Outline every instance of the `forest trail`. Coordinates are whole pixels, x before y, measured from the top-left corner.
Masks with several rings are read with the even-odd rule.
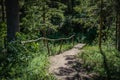
[[[80,49],[86,45],[84,44],[78,44],[76,45],[71,49],[62,53],[58,55],[52,56],[50,58],[50,62],[51,66],[50,64],[49,72],[53,74],[54,76],[55,74],[55,77],[59,80],[83,80],[81,76],[81,75],[84,76],[82,74],[87,77],[87,75],[85,75],[84,70],[85,69],[80,69],[81,63],[79,63],[77,58],[76,57],[77,54],[83,50]]]

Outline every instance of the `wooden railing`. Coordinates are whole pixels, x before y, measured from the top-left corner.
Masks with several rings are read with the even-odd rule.
[[[37,42],[42,40],[45,41],[46,46],[48,51],[48,54],[50,54],[50,51],[48,43],[50,41],[60,41],[60,46],[59,53],[61,53],[62,45],[63,45],[63,41],[68,40],[70,40],[71,39],[74,47],[74,39],[75,35],[73,35],[67,38],[52,39],[43,37],[37,38],[39,39],[25,41],[21,41],[22,44],[32,43],[33,42]]]

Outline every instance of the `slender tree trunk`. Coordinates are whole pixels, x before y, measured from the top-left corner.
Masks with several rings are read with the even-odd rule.
[[[118,42],[117,43],[118,47],[118,51],[120,51],[120,13],[118,13],[118,19],[117,28],[118,26],[117,30],[118,36],[117,40]]]
[[[4,5],[5,1],[6,0],[1,0],[1,4],[2,16],[2,22],[5,22],[5,3]],[[4,48],[6,48],[6,37],[4,37]]]
[[[15,40],[16,32],[19,32],[20,31],[19,24],[19,5],[18,0],[6,0],[6,9],[7,23],[7,41],[9,42]]]
[[[72,4],[71,0],[68,0],[68,13],[71,14],[72,14]]]
[[[45,25],[46,21],[46,17],[45,19],[46,15],[45,8],[45,3],[43,6],[43,21],[44,27],[47,27]],[[43,32],[43,36],[46,37],[46,30],[42,30],[45,32]],[[46,28],[44,28],[44,29],[45,29]]]
[[[47,27],[45,26],[46,22],[46,12],[45,8],[45,4],[44,2],[43,9],[43,21],[44,27]],[[49,56],[50,55],[50,51],[49,47],[48,40],[44,40],[44,45],[46,45],[48,52]],[[43,36],[46,37],[46,28],[45,28],[43,30]]]
[[[100,54],[102,55],[103,61],[104,69],[106,72],[107,76],[107,80],[110,80],[110,74],[108,65],[106,56],[102,49],[102,35],[103,21],[103,0],[101,0],[101,4],[100,13],[100,21],[99,34],[99,44]]]
[[[5,22],[5,12],[4,14],[5,8],[4,9],[5,4],[4,6],[4,0],[1,0],[1,4],[2,14],[2,21]]]
[[[103,22],[102,13],[102,9],[103,5],[102,7],[103,0],[101,0],[101,4],[100,13],[100,20],[99,33],[99,49],[102,49],[101,45],[102,43],[102,32]]]
[[[116,49],[118,49],[118,14],[116,12]]]
[[[115,0],[115,4],[116,12],[116,46],[118,51],[120,51],[120,1],[119,0]]]
[[[46,30],[45,29],[47,28],[44,28],[45,27],[47,26],[45,26],[46,20],[45,16],[46,17],[45,7],[45,3],[44,2],[43,9],[43,22],[44,26],[43,27],[43,36],[46,37]],[[44,40],[44,46],[46,44],[46,40]]]
[[[54,8],[56,4],[55,1],[56,0],[52,0],[51,3],[51,7]]]

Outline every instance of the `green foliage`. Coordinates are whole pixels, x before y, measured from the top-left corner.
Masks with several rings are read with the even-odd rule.
[[[49,64],[48,60],[48,56],[46,51],[44,47],[41,42],[39,43],[32,43],[24,45],[21,44],[19,38],[18,40],[14,42],[10,42],[8,47],[9,49],[8,51],[9,53],[6,58],[0,65],[0,70],[1,74],[0,75],[0,79],[10,80],[8,79],[17,80],[32,80],[36,79],[43,80],[43,79],[45,80],[49,79],[50,80],[54,80],[54,77],[50,75],[47,71],[48,71],[48,64]],[[20,37],[20,34],[16,34],[19,35]]]
[[[43,41],[36,42],[25,44],[21,44],[21,40],[25,40],[27,37],[28,36],[19,33],[15,34],[17,35],[17,40],[13,42],[10,42],[8,46],[8,50],[9,54],[7,55],[5,59],[0,65],[0,73],[1,71],[0,77],[1,79],[10,80],[8,79],[17,80],[55,80],[54,76],[52,76],[49,72],[48,74],[49,62],[49,57],[46,46],[43,43]],[[58,53],[60,48],[60,44],[59,42],[53,43],[56,45],[54,46],[52,42],[51,44],[49,41],[50,52],[51,50],[51,55],[59,54]],[[71,48],[73,46],[71,42],[67,42],[62,45],[62,47],[61,51],[64,51]]]
[[[55,8],[51,8],[51,4],[50,6],[51,2],[49,1],[37,1],[33,3],[32,4],[29,0],[27,4],[25,1],[25,5],[22,7],[25,8],[24,17],[22,17],[22,21],[21,26],[23,30],[23,32],[27,33],[26,32],[26,31],[30,33],[31,35],[31,33],[35,35],[41,35],[41,33],[39,32],[44,31],[50,32],[51,30],[55,32],[56,31],[57,31],[58,26],[63,22],[64,18],[63,11],[61,10],[65,8],[59,7],[64,4],[60,3],[62,4],[58,3],[57,3],[56,7],[57,5],[59,9]]]
[[[55,25],[60,25],[60,22],[61,24],[64,20],[64,15],[62,13],[58,12],[57,11],[53,9],[55,12],[53,13],[52,11],[51,16],[51,23]]]
[[[5,39],[6,35],[6,24],[2,22],[0,22],[0,52],[2,48],[3,50],[4,46],[4,40],[7,40]]]
[[[90,66],[91,68],[91,70],[90,71],[98,73],[103,77],[105,77],[106,74],[103,65],[104,67],[103,63],[103,59],[102,56],[99,51],[98,46],[94,45],[96,46],[87,46],[85,47],[83,52],[79,54],[80,58],[82,58],[84,62],[84,67],[86,67]],[[108,46],[104,45],[103,45],[102,49],[103,47],[103,52],[104,52],[107,58],[108,68],[109,66],[111,77],[113,80],[119,80],[119,78],[120,78],[118,74],[120,74],[120,65],[119,60],[120,62],[120,56],[118,51],[113,47],[109,45]]]

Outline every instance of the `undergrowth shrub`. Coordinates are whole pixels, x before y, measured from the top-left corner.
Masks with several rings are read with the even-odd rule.
[[[106,71],[105,73],[103,62],[103,58],[99,51],[99,50],[98,46],[94,45],[95,46],[87,46],[85,47],[83,52],[80,54],[79,53],[79,57],[83,59],[84,62],[83,67],[87,67],[90,66],[90,70],[91,68],[90,72],[95,72],[100,74],[100,76],[105,77],[106,75]],[[102,48],[103,48],[103,52],[105,53],[107,60],[108,65],[110,72],[112,80],[119,80],[120,78],[119,76],[120,72],[120,62],[119,64],[120,60],[120,52],[117,51],[114,47],[114,46],[103,45]]]
[[[49,65],[48,58],[48,54],[46,54],[47,52],[45,49],[45,48],[42,43],[42,42],[37,43],[33,42],[33,43],[24,44],[24,45],[20,43],[21,39],[18,39],[18,40],[14,42],[10,42],[8,45],[8,52],[6,57],[4,61],[0,63],[0,73],[1,71],[0,78],[2,80],[54,80],[54,77],[47,72],[48,70]]]

